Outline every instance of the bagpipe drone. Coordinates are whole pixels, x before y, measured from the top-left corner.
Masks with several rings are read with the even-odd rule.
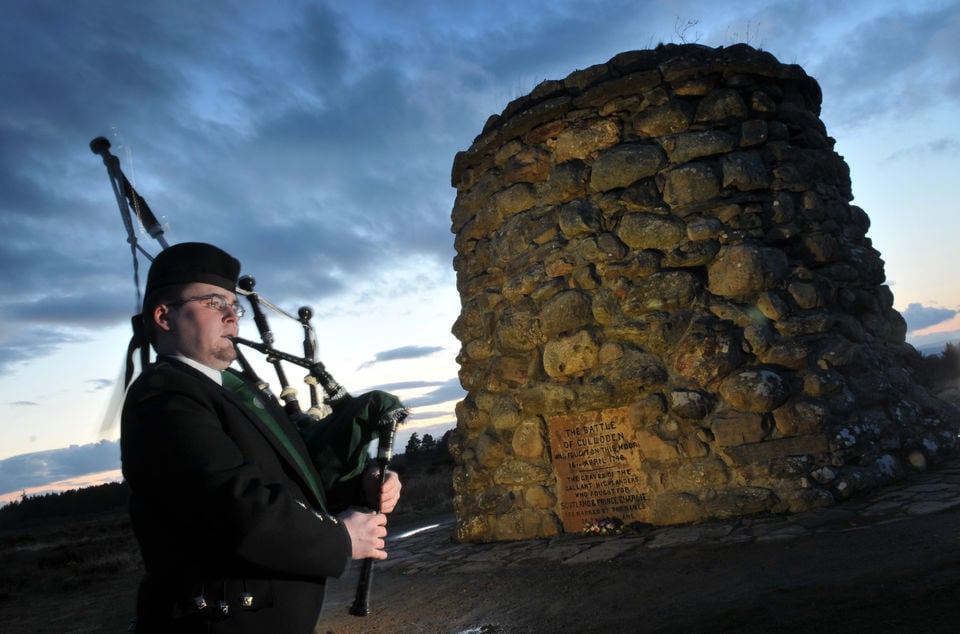
[[[396,396],[382,391],[371,391],[354,397],[336,381],[316,357],[316,336],[310,320],[313,314],[310,308],[301,306],[295,318],[259,296],[253,276],[243,276],[238,281],[237,294],[247,297],[261,341],[257,342],[239,337],[232,338],[243,375],[268,398],[279,400],[291,421],[296,425],[305,441],[324,488],[329,489],[338,483],[358,477],[367,467],[369,448],[374,439],[378,441],[376,458],[382,484],[392,453],[396,428],[408,416],[408,411]],[[145,231],[165,249],[169,246],[163,234],[163,228],[143,198],[139,195],[121,170],[119,159],[110,152],[111,143],[105,137],[97,137],[90,142],[91,151],[103,158],[119,208],[133,259],[134,280],[140,304],[138,252],[152,262],[153,258],[138,242],[136,224],[142,225]],[[283,352],[274,348],[274,339],[263,306],[302,324],[303,336],[303,356]],[[260,352],[276,371],[281,388],[279,399],[275,397],[267,382],[261,379],[241,351],[241,345]],[[369,598],[373,559],[366,559],[363,565],[351,614],[362,616],[369,614]],[[289,363],[308,370],[304,382],[309,386],[310,408],[303,412],[296,391],[288,380],[282,363]],[[148,345],[141,349],[141,365],[147,363]],[[323,403],[330,409],[324,413],[318,388],[323,390]],[[133,375],[129,367],[126,378],[128,385]]]

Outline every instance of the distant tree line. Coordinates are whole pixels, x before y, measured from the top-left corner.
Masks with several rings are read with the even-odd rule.
[[[30,496],[24,494],[20,500],[14,501],[0,508],[0,530],[41,525],[67,518],[73,518],[122,511],[127,508],[129,497],[129,488],[125,482],[114,482],[85,488]]]
[[[439,440],[428,433],[421,437],[416,431],[411,434],[403,453],[394,457],[393,465],[412,466],[449,463],[453,461],[449,451],[448,443],[452,430],[448,430]]]
[[[927,377],[933,385],[940,385],[957,380],[960,376],[960,344],[947,343],[942,353],[935,355],[923,356],[923,362]]]

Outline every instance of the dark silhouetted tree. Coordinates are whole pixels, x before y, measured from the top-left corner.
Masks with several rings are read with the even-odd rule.
[[[405,454],[409,457],[415,456],[419,453],[421,449],[422,443],[419,436],[416,432],[413,432],[410,437],[406,446],[405,450]]]
[[[420,450],[424,453],[429,453],[434,452],[437,448],[437,442],[431,434],[424,434],[423,438],[421,442]]]
[[[947,343],[942,353],[935,355],[924,357],[924,365],[930,381],[934,384],[940,384],[953,381],[960,377],[960,345],[951,343]]]

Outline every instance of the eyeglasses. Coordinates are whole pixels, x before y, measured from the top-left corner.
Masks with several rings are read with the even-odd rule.
[[[208,294],[208,295],[188,297],[172,302],[167,303],[168,306],[176,307],[192,301],[200,301],[205,302],[205,306],[225,314],[229,307],[235,313],[238,318],[243,317],[246,311],[240,303],[236,301],[231,303],[223,296],[219,294]]]

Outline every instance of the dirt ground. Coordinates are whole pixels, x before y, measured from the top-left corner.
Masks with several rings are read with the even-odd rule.
[[[317,632],[488,634],[546,632],[872,632],[946,633],[960,630],[960,508],[889,522],[880,521],[860,530],[803,535],[784,541],[679,545],[655,549],[639,548],[628,557],[585,563],[564,563],[551,555],[587,538],[572,535],[508,544],[452,545],[449,525],[430,532],[408,548],[404,565],[375,565],[369,616],[358,618],[347,613],[354,596],[359,565],[355,564],[344,578],[331,582]],[[0,593],[0,631],[9,634],[125,632],[131,615],[139,570],[121,520],[113,519],[107,525],[89,524],[80,535],[73,530],[47,536],[63,541],[38,560],[23,559],[36,544],[9,544],[0,553],[8,589]],[[16,571],[18,566],[39,565],[43,574],[27,584],[13,585],[17,576],[40,573]],[[419,516],[393,526],[396,532],[449,517]],[[100,554],[95,558],[84,555],[77,545],[86,543]],[[612,547],[620,537],[604,537]]]
[[[370,616],[357,617],[346,614],[355,592],[356,571],[331,585],[318,632],[426,632],[449,633],[602,632],[890,632],[935,633],[960,631],[960,511],[953,511],[837,534],[810,535],[783,542],[684,546],[649,552],[627,560],[568,565],[535,557],[538,549],[549,545],[530,545],[524,565],[463,566],[440,574],[406,574],[390,569],[374,572]]]

